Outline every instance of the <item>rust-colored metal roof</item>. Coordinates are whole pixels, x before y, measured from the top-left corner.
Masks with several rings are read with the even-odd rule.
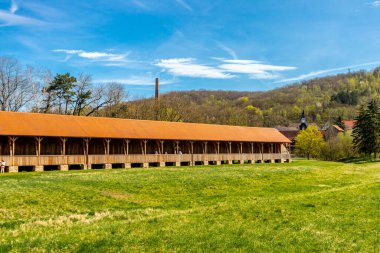
[[[152,139],[167,140],[236,141],[267,142],[288,143],[290,140],[274,128],[265,128],[236,126],[173,122],[142,120],[121,119],[115,118],[90,117],[32,113],[10,112],[0,112],[0,135],[5,136],[18,136],[73,137],[102,138]]]

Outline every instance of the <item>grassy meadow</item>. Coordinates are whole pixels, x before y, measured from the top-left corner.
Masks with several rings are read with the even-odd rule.
[[[296,161],[290,164],[270,164],[236,165],[107,170],[6,174],[0,175],[0,252],[175,252],[191,251],[201,252],[380,252],[380,163],[352,164],[310,161]]]

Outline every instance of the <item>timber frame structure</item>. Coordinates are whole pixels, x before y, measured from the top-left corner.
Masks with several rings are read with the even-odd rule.
[[[121,119],[29,113],[0,112],[0,160],[6,161],[6,171],[15,172],[28,170],[33,171],[103,168],[107,169],[175,165],[173,166],[190,165],[200,165],[266,162],[290,162],[291,158],[288,149],[290,141],[278,131],[272,128],[264,128],[233,126],[187,123]]]

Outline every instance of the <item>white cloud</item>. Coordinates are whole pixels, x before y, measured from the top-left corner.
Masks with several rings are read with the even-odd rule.
[[[184,8],[190,11],[193,11],[192,7],[184,0],[176,0],[176,2]]]
[[[11,0],[11,4],[10,9],[9,8],[10,13],[14,14],[18,9],[18,4],[15,0]]]
[[[41,21],[36,19],[18,15],[4,11],[0,10],[0,26],[25,26],[42,25],[45,23]]]
[[[114,82],[123,84],[128,85],[137,85],[146,86],[155,85],[155,79],[154,77],[140,76],[133,76],[126,78],[106,79],[95,80],[94,82],[97,83],[109,83]],[[172,84],[176,82],[177,81],[173,79],[169,80],[162,79],[164,80],[160,80],[160,85],[163,85]]]
[[[225,71],[221,69],[200,64],[196,64],[194,59],[190,58],[175,58],[173,59],[162,59],[157,63],[155,65],[162,68],[167,71],[171,74],[175,76],[192,77],[202,78],[219,79],[229,79],[237,76],[230,74]]]
[[[380,6],[380,1],[374,1],[370,3],[371,6],[375,8],[379,8]]]
[[[96,62],[106,62],[108,66],[123,66],[127,63],[130,62],[127,58],[129,53],[125,54],[114,54],[102,52],[90,52],[82,50],[76,50],[60,49],[56,49],[51,51],[56,52],[61,52],[67,54],[66,60],[70,59],[71,57],[75,55],[81,58],[89,60]]]
[[[304,80],[312,77],[316,77],[321,75],[324,74],[351,69],[355,69],[357,68],[369,66],[376,65],[380,64],[380,61],[376,61],[372,62],[366,63],[361,64],[348,66],[336,68],[327,69],[325,70],[315,71],[305,74],[300,75],[296,77],[284,79],[277,82],[276,83],[290,82],[294,82]]]
[[[260,63],[258,61],[250,60],[242,60],[236,59],[234,60],[221,60],[226,64],[219,65],[219,68],[225,70],[226,72],[233,73],[248,74],[250,78],[255,79],[273,79],[279,76],[278,72],[287,71],[296,69],[295,67],[287,66],[279,66]]]

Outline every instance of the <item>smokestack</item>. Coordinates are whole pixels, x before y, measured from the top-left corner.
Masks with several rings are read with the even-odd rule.
[[[159,98],[159,78],[156,78],[155,81],[155,99],[158,100]]]

